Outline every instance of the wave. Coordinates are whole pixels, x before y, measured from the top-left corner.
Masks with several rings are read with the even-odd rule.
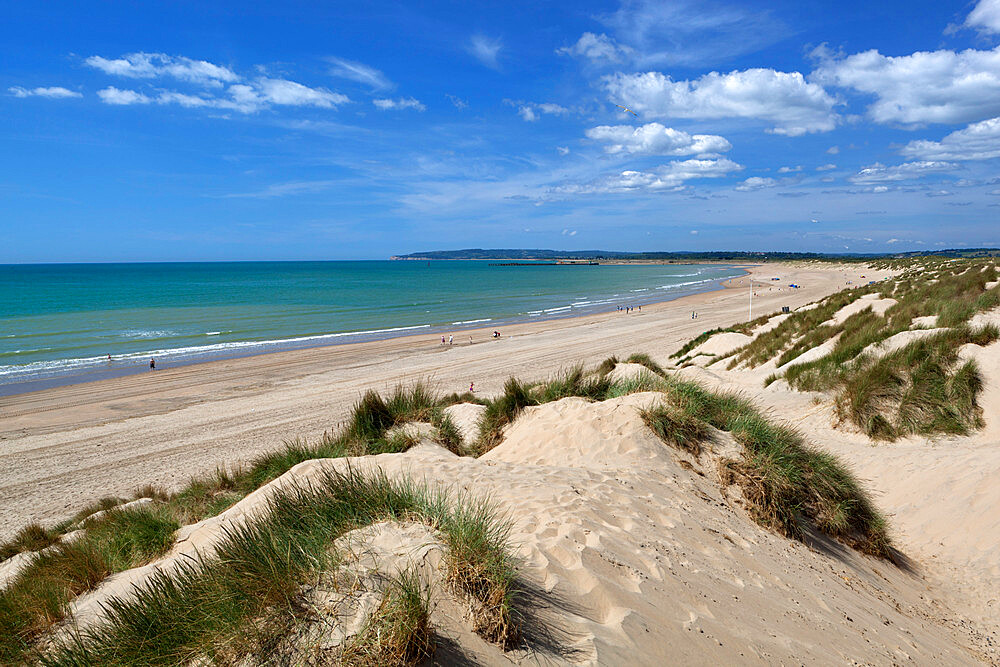
[[[485,318],[483,319],[478,319],[452,322],[451,325],[459,325],[479,323],[489,322],[492,321],[492,318]]]
[[[113,356],[114,367],[119,368],[124,364],[145,362],[148,358],[198,357],[226,351],[260,348],[355,336],[367,336],[430,328],[429,324],[317,335],[257,341],[239,341],[196,346],[138,351]],[[34,362],[21,365],[0,365],[0,378],[8,378],[26,375],[43,375],[48,373],[80,371],[108,366],[108,356],[97,356]]]

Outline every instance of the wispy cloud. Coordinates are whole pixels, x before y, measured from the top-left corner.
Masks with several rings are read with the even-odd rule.
[[[668,3],[657,0],[623,0],[618,11],[598,18],[613,34],[617,41],[610,44],[598,38],[586,54],[588,58],[595,48],[614,46],[618,53],[629,58],[637,66],[674,65],[699,65],[722,62],[736,56],[758,50],[783,39],[793,31],[769,12],[755,9],[732,3],[724,4],[702,0],[674,0]]]
[[[351,101],[347,96],[320,88],[311,88],[293,81],[278,79],[260,78],[252,82],[232,85],[226,90],[227,96],[215,96],[207,94],[195,95],[173,91],[162,91],[154,95],[148,95],[140,91],[110,87],[98,91],[99,98],[106,104],[119,106],[156,104],[161,105],[177,105],[188,108],[209,108],[250,114],[275,106],[300,106],[332,109]]]
[[[36,97],[34,96],[53,99],[66,98],[80,98],[83,96],[81,93],[57,86],[51,87],[37,87],[32,89],[28,89],[20,86],[8,87],[8,92],[14,96],[19,98]]]
[[[483,64],[493,69],[499,69],[499,54],[503,47],[502,41],[498,38],[491,38],[481,34],[476,34],[471,37],[468,47],[468,51]]]
[[[861,184],[878,183],[890,183],[919,178],[926,175],[951,172],[959,167],[956,163],[941,161],[916,161],[893,166],[887,166],[876,162],[871,166],[863,168],[855,175],[850,178],[852,182]]]
[[[376,90],[386,90],[395,86],[380,70],[362,63],[336,57],[330,57],[326,60],[331,63],[330,75],[355,81]]]
[[[504,99],[503,103],[507,105],[517,107],[519,116],[524,120],[528,122],[532,122],[537,121],[542,114],[555,115],[564,115],[570,113],[569,109],[558,104],[552,103],[539,103],[527,102],[520,100]]]
[[[266,199],[314,193],[324,191],[336,185],[339,181],[331,180],[320,180],[316,181],[301,181],[273,184],[259,191],[243,193],[233,193],[219,196],[228,199],[239,198]]]
[[[212,63],[179,56],[168,56],[161,54],[135,53],[115,59],[93,56],[85,60],[86,64],[110,75],[139,79],[172,78],[192,84],[201,89],[192,91],[166,90],[161,88],[137,90],[109,86],[98,92],[98,96],[105,104],[121,106],[136,105],[176,105],[188,108],[204,108],[250,114],[276,106],[321,108],[332,109],[351,101],[346,95],[320,87],[313,87],[288,79],[263,76],[244,78],[227,68]]]
[[[446,94],[446,96],[456,109],[462,110],[466,109],[469,105],[467,101],[460,98],[456,96],[450,94]]]
[[[238,81],[240,77],[229,68],[205,61],[179,56],[171,56],[160,53],[149,53],[137,52],[114,59],[108,59],[101,56],[92,56],[83,61],[89,66],[102,71],[109,75],[133,78],[148,78],[169,77],[196,84],[217,87]]]
[[[412,97],[404,98],[393,99],[389,98],[381,99],[374,99],[373,103],[376,108],[383,111],[413,109],[421,112],[426,110],[426,106],[418,100]]]

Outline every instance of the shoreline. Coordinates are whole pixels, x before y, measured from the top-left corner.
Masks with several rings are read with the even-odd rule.
[[[158,371],[229,360],[235,360],[294,351],[333,347],[431,335],[478,332],[485,327],[492,329],[559,320],[585,318],[597,315],[615,313],[607,303],[608,311],[601,307],[576,313],[569,312],[562,314],[556,311],[541,317],[522,316],[488,318],[449,326],[432,324],[395,328],[391,327],[378,331],[342,332],[271,341],[245,341],[226,349],[208,349],[183,352],[181,348],[149,351],[129,354],[135,360],[129,365],[122,355],[105,367],[74,371],[69,369],[51,375],[4,383],[0,381],[0,399],[66,386],[85,384],[149,373],[147,358],[157,357]],[[641,299],[631,299],[638,305],[653,307],[698,295],[726,289],[725,283],[734,278],[730,277],[721,280],[709,279],[699,286],[681,285],[682,292],[671,298],[647,302]],[[719,263],[748,274],[747,267],[754,265]],[[488,325],[476,325],[480,321],[489,321]]]
[[[582,363],[592,365],[612,355],[623,357],[641,351],[661,360],[701,332],[747,320],[747,277],[729,279],[726,289],[702,292],[626,314],[615,312],[507,326],[501,339],[489,339],[490,327],[470,330],[457,337],[455,346],[441,345],[439,335],[423,335],[289,351],[202,363],[4,397],[0,402],[0,469],[7,471],[0,481],[0,540],[30,521],[49,524],[75,512],[81,505],[106,495],[127,495],[147,482],[171,490],[183,486],[190,478],[251,459],[299,437],[312,442],[337,426],[366,389],[385,390],[423,380],[442,393],[465,392],[474,381],[476,395],[499,394],[507,377],[540,378]],[[749,269],[752,275],[803,284],[805,289],[778,291],[773,285],[762,286],[754,300],[754,314],[778,311],[783,304],[795,308],[838,290],[867,270],[864,266],[767,265]],[[700,312],[697,321],[690,318],[692,309]]]

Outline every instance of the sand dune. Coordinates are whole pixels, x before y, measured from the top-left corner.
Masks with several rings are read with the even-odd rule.
[[[961,628],[997,662],[1000,643],[1000,521],[997,511],[1000,505],[1000,388],[1000,342],[985,347],[969,344],[962,347],[959,358],[977,360],[985,384],[979,399],[986,427],[970,436],[907,437],[892,443],[874,443],[847,424],[837,424],[830,401],[820,394],[793,391],[781,379],[763,390],[761,384],[767,366],[728,371],[718,365],[707,369],[685,368],[682,373],[717,388],[738,389],[760,401],[774,418],[785,420],[799,428],[811,441],[847,461],[874,492],[877,505],[890,516],[900,547],[920,564],[921,571],[951,608],[949,623]],[[913,340],[938,332],[934,329],[905,331],[865,350],[869,354],[885,354]],[[1000,309],[977,314],[969,324],[976,326],[1000,321]],[[798,357],[794,362],[823,356],[833,348],[828,342]],[[927,325],[926,319],[914,325]]]
[[[857,661],[876,664],[967,664],[975,659],[953,632],[939,623],[940,611],[927,598],[926,586],[919,577],[822,539],[810,547],[770,533],[750,521],[737,496],[721,489],[714,467],[718,458],[740,446],[719,431],[709,452],[696,459],[667,448],[643,423],[637,409],[660,401],[659,394],[643,393],[598,403],[571,398],[529,409],[510,427],[502,444],[481,459],[460,458],[430,443],[401,454],[304,462],[219,516],[185,530],[171,554],[159,564],[118,575],[76,604],[77,621],[85,625],[100,616],[100,601],[112,593],[124,595],[154,567],[169,567],[199,551],[206,552],[228,529],[253,516],[277,488],[308,482],[330,469],[381,469],[392,477],[407,476],[456,491],[488,497],[510,515],[524,579],[542,592],[539,616],[556,645],[536,645],[507,656],[479,646],[478,658],[489,665],[515,662],[611,665],[833,663]],[[367,568],[399,569],[401,553],[422,562],[435,541],[398,540]]]

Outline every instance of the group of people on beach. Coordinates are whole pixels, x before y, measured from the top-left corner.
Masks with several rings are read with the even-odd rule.
[[[441,345],[454,345],[454,335],[450,335],[446,337],[442,334],[441,341]],[[496,339],[501,337],[500,331],[494,330],[492,333],[492,338]],[[471,334],[469,337],[469,345],[473,344],[473,338]]]
[[[627,314],[634,310],[641,312],[641,305],[637,306],[633,306],[629,305],[627,306],[623,306],[619,305],[617,308],[618,311]]]

